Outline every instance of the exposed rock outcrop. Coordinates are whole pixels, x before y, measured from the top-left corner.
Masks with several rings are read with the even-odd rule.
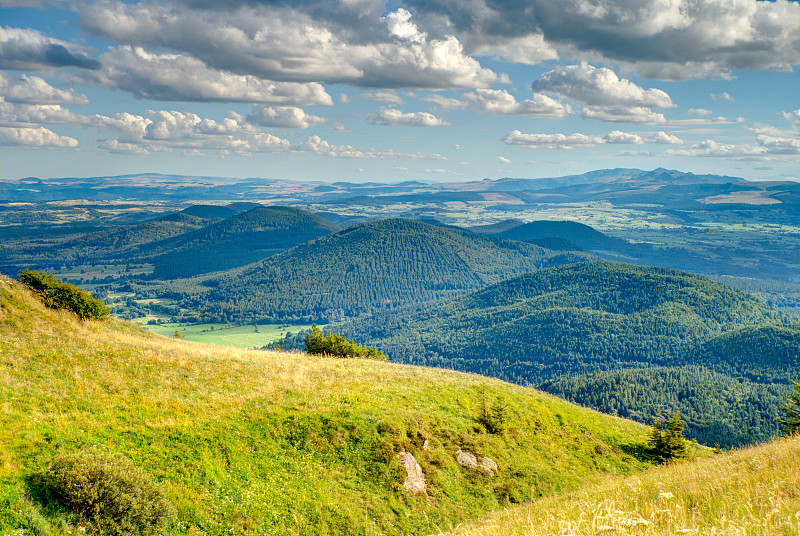
[[[398,457],[406,470],[407,476],[404,482],[404,487],[410,495],[422,495],[427,494],[427,485],[425,477],[421,467],[412,454],[407,452],[400,452]]]

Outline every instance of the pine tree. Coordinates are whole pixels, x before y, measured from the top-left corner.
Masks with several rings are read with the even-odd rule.
[[[783,417],[777,417],[776,421],[784,426],[782,434],[787,437],[800,433],[800,383],[794,381],[794,392],[789,398],[786,404],[780,406],[783,413]]]
[[[654,420],[648,439],[653,455],[659,462],[664,463],[676,459],[684,458],[687,453],[687,448],[683,433],[685,424],[680,418],[680,414],[676,411],[667,423],[664,423],[660,409],[658,415]]]

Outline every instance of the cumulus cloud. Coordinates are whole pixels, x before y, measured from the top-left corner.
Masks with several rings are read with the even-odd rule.
[[[132,93],[136,98],[157,100],[247,102],[291,105],[332,104],[332,99],[320,83],[273,82],[250,75],[238,75],[227,71],[210,68],[197,59],[177,54],[154,54],[139,47],[121,46],[101,56],[102,69],[74,76],[69,79],[77,83],[91,82],[108,89],[120,89]]]
[[[453,35],[432,37],[419,29],[410,12],[401,8],[380,17],[378,9],[369,9],[355,17],[346,4],[321,3],[302,11],[306,4],[241,4],[222,10],[211,4],[189,6],[180,4],[166,5],[151,3],[128,4],[113,1],[93,3],[80,11],[80,23],[91,33],[119,43],[153,49],[166,49],[200,60],[211,69],[227,70],[240,75],[280,81],[342,83],[363,87],[396,87],[442,89],[487,87],[502,78],[466,54],[460,41]]]
[[[387,126],[397,125],[426,127],[437,126],[448,126],[448,123],[428,112],[415,112],[405,113],[396,109],[383,107],[377,112],[366,116],[366,120],[371,123],[376,123]]]
[[[576,65],[562,66],[545,73],[532,84],[532,90],[555,94],[583,103],[582,117],[606,121],[638,123],[665,123],[663,114],[651,111],[651,108],[670,108],[675,106],[667,93],[659,89],[645,89],[624,78],[620,79],[615,72],[605,67],[597,68],[586,63]]]
[[[54,132],[43,127],[8,127],[2,126],[0,129],[0,146],[32,147],[41,148],[74,148],[78,146],[78,141],[73,138],[59,135]]]
[[[463,94],[459,99],[449,98],[438,95],[431,95],[423,98],[423,99],[445,110],[460,109],[491,114],[514,115],[535,115],[555,118],[564,117],[572,113],[570,107],[546,95],[535,93],[531,99],[519,101],[506,90],[484,89],[479,89]]]
[[[545,73],[536,81],[532,85],[533,90],[554,93],[581,102],[590,106],[622,106],[668,108],[675,107],[668,94],[660,89],[644,89],[628,80],[619,78],[615,72],[605,67],[598,68],[586,63],[576,65],[562,66]]]
[[[64,67],[77,67],[85,69],[96,69],[100,66],[99,62],[86,54],[83,47],[47,36],[36,30],[10,27],[0,27],[0,57],[2,57],[2,66],[4,70],[15,70],[34,71]]]
[[[257,104],[253,106],[253,112],[247,116],[249,122],[257,125],[269,127],[292,128],[304,129],[326,121],[324,118],[307,114],[302,108],[296,107],[275,107]]]
[[[367,159],[381,159],[385,158],[406,159],[421,159],[446,160],[446,158],[438,154],[408,153],[400,153],[393,150],[365,149],[358,148],[348,145],[335,145],[331,144],[317,136],[311,136],[304,142],[294,147],[293,150],[301,152],[309,152],[320,155],[338,158]]]
[[[796,138],[784,138],[762,135],[757,135],[755,144],[725,144],[709,139],[684,149],[676,149],[665,152],[666,155],[678,156],[720,157],[738,159],[754,157],[763,157],[767,158],[779,156],[792,156],[800,154],[800,141]]]
[[[713,112],[710,110],[705,109],[701,108],[690,108],[687,113],[691,115],[707,116],[712,114]]]
[[[50,85],[42,78],[30,75],[11,75],[0,71],[0,93],[6,102],[30,104],[73,104],[84,105],[89,103],[88,97],[71,89],[59,89]]]
[[[731,95],[726,92],[723,92],[719,94],[709,93],[711,94],[709,94],[713,101],[721,100],[731,101],[735,100],[731,97]]]
[[[669,134],[663,131],[660,131],[647,138],[648,143],[667,144],[682,144],[685,142],[675,135]]]
[[[74,113],[58,104],[52,105],[40,105],[20,104],[0,101],[0,124],[7,126],[31,126],[34,124],[81,124],[87,122],[85,117]]]
[[[503,55],[503,44],[508,47],[505,58],[512,62],[523,58],[512,45],[533,38],[549,48],[531,47],[542,52],[600,62],[613,62],[649,78],[675,80],[726,74],[735,69],[788,70],[799,63],[797,49],[800,38],[800,5],[795,2],[780,0],[773,2],[714,0],[677,0],[666,2],[661,0],[529,0],[520,3],[497,0],[475,0],[467,3],[459,0],[406,0],[419,16],[441,29],[460,35],[471,54],[483,47],[494,47],[495,53]],[[530,63],[537,62],[535,52]]]
[[[643,144],[644,140],[638,135],[618,131],[613,131],[603,136],[575,133],[570,135],[560,134],[526,134],[514,129],[500,140],[509,145],[516,145],[534,148],[559,149],[571,149],[577,147],[592,147],[602,144]]]
[[[496,158],[502,163],[511,164],[512,162],[511,160],[505,157],[501,156],[497,156]]]

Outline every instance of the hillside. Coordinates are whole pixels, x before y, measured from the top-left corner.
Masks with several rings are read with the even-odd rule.
[[[0,474],[0,533],[64,534],[96,531],[87,523],[55,506],[42,490],[41,476],[56,454],[73,454],[94,446],[103,451],[124,454],[161,484],[176,512],[166,534],[416,534],[437,532],[510,504],[576,487],[586,480],[607,473],[629,474],[649,465],[633,456],[642,456],[646,427],[584,409],[537,391],[472,375],[372,361],[331,359],[198,345],[145,333],[132,325],[115,321],[81,323],[68,313],[46,309],[30,292],[4,278],[0,282]],[[426,495],[413,497],[404,489],[405,470],[398,457],[402,451],[414,456],[426,477]],[[482,403],[503,404],[505,432],[490,435],[478,422]],[[494,474],[456,464],[457,449],[492,458],[499,467]]]
[[[154,276],[161,279],[185,278],[204,273],[234,268],[252,263],[322,236],[338,231],[340,227],[319,216],[299,209],[278,206],[272,207],[259,206],[192,232],[140,248],[134,255],[141,259],[148,259],[155,264]]]
[[[230,318],[275,317],[306,317],[316,321],[327,318],[356,317],[370,311],[383,310],[457,297],[515,275],[544,267],[571,262],[580,258],[574,254],[552,252],[532,245],[484,237],[459,229],[410,220],[392,219],[358,225],[253,265],[205,280],[211,291],[193,298],[191,289],[181,303],[182,307],[204,310],[204,303],[213,303],[206,311],[224,312]]]
[[[513,278],[452,302],[406,315],[384,315],[367,322],[342,326],[342,332],[379,346],[394,360],[474,372],[524,384],[536,384],[561,376],[652,365],[677,366],[691,363],[690,357],[697,346],[720,334],[743,326],[784,321],[783,315],[763,305],[749,296],[702,277],[669,269],[651,268],[603,261],[580,263],[546,269]]]
[[[661,409],[669,416],[677,410],[686,423],[685,436],[706,445],[718,444],[725,449],[763,442],[777,435],[780,431],[775,418],[791,392],[791,383],[762,383],[741,379],[697,365],[687,365],[680,367],[657,367],[599,372],[594,374],[561,378],[545,382],[539,386],[542,390],[582,405],[644,423],[649,425]],[[798,367],[790,369],[797,376]],[[800,345],[794,349],[800,353]]]
[[[505,230],[495,235],[500,238],[530,242],[547,239],[558,239],[567,240],[576,244],[581,248],[589,250],[600,250],[623,251],[631,249],[631,244],[624,240],[612,237],[600,232],[589,226],[578,222],[570,221],[547,221],[543,220],[532,222]]]
[[[549,536],[556,535],[593,536],[597,534],[645,534],[649,536],[673,536],[677,534],[731,535],[738,534],[773,536],[786,536],[800,534],[799,494],[800,484],[800,438],[796,437],[706,459],[656,468],[642,474],[624,478],[610,477],[601,482],[588,484],[580,489],[537,500],[527,505],[513,507],[482,520],[465,525],[445,535],[450,536]]]

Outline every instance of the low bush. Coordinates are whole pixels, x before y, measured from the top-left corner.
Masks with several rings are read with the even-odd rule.
[[[144,535],[163,532],[172,514],[172,508],[160,487],[148,474],[122,455],[101,452],[95,448],[83,452],[56,457],[43,479],[52,496],[63,506],[90,522],[100,533],[121,536]]]
[[[305,336],[305,349],[306,353],[314,355],[327,355],[335,357],[366,358],[382,360],[387,360],[387,356],[382,352],[373,347],[368,347],[357,344],[357,343],[331,331],[326,335],[314,324],[310,333]]]
[[[71,284],[59,280],[51,274],[26,269],[19,273],[18,280],[39,295],[48,307],[56,309],[66,309],[76,314],[81,320],[92,319],[100,319],[108,316],[110,312],[108,307],[89,293]]]

